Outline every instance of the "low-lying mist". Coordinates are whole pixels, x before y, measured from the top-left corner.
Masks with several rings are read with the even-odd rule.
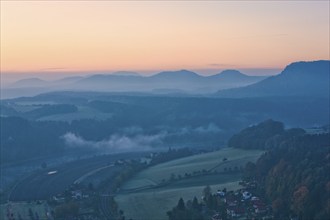
[[[94,141],[86,140],[82,137],[71,132],[69,132],[61,137],[63,139],[66,146],[72,149],[77,149],[97,152],[100,153],[117,153],[137,151],[147,151],[152,149],[162,144],[163,139],[166,134],[162,133],[154,135],[144,135],[140,134],[132,136],[123,135],[117,134],[112,135],[107,139],[99,141]]]
[[[223,131],[214,122],[196,127],[186,126],[174,129],[169,127],[159,127],[152,132],[144,130],[143,128],[136,126],[127,127],[120,129],[116,133],[112,134],[107,138],[100,140],[88,140],[79,134],[72,132],[68,132],[60,137],[63,141],[68,150],[76,150],[80,152],[93,152],[103,154],[123,153],[124,152],[141,151],[158,150],[163,147],[167,147],[172,144],[172,141],[178,139],[186,139],[190,137],[192,141],[198,138],[208,138],[220,135]]]

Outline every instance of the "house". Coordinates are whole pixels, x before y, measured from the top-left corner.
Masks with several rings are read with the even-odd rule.
[[[259,206],[255,209],[255,213],[262,214],[267,212],[267,210],[266,206]]]
[[[115,165],[123,165],[124,164],[124,160],[118,159],[120,160],[115,161]]]
[[[249,192],[248,191],[244,191],[242,195],[244,200],[247,200],[251,198],[252,196],[253,195]]]
[[[57,201],[55,202],[64,203],[65,201],[65,197],[64,197],[60,195],[56,196],[53,196],[53,200]]]
[[[228,206],[236,206],[237,205],[237,201],[235,197],[233,196],[227,196],[224,201]]]
[[[260,200],[258,197],[254,196],[251,198],[251,201],[256,201]]]
[[[232,217],[240,217],[244,215],[245,215],[245,209],[242,207],[235,206],[233,207],[228,207],[227,210],[227,214]]]
[[[260,200],[255,200],[251,201],[252,204],[255,209],[255,213],[261,214],[267,212],[267,208],[265,204]]]
[[[221,215],[218,213],[212,216],[212,220],[222,220]]]
[[[82,191],[80,190],[76,190],[71,192],[72,196],[72,198],[77,199],[81,199],[82,197]]]
[[[217,194],[218,196],[223,197],[227,194],[223,191],[219,190],[218,189]]]
[[[255,213],[262,214],[267,212],[267,207],[264,205],[256,205],[255,209]]]

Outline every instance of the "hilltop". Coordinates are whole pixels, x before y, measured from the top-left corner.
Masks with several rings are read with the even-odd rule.
[[[322,61],[302,62],[296,62],[289,65],[278,75],[270,77],[259,82],[245,87],[234,89],[230,89],[218,92],[216,96],[225,97],[250,97],[273,96],[312,96],[329,97],[329,85],[330,81],[329,77],[330,73],[330,61],[320,60]]]

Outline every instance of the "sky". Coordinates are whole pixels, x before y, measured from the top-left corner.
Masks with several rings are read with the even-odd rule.
[[[122,2],[110,1],[5,1],[1,0],[1,74],[44,73],[52,75],[74,72],[79,73],[106,72],[125,70],[149,74],[162,70],[188,69],[207,75],[225,69],[238,69],[250,75],[264,75],[277,73],[287,65],[293,61],[329,59],[329,1],[126,1]]]

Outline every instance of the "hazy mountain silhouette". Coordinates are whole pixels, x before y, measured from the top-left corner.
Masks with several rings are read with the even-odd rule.
[[[238,72],[240,76],[239,78],[234,70],[231,75],[230,71],[221,76],[207,76],[209,77],[202,76],[194,72],[186,70],[180,70],[178,71],[164,71],[147,77],[134,74],[122,74],[116,75],[112,74],[104,75],[94,75],[83,79],[76,82],[74,86],[84,90],[97,88],[100,91],[142,91],[147,92],[160,90],[165,91],[177,91],[177,90],[196,93],[209,93],[217,91],[217,90],[242,86],[257,82],[265,78],[266,77],[258,77],[248,76]]]
[[[163,82],[176,82],[184,80],[186,82],[191,82],[191,81],[195,82],[195,80],[199,80],[204,78],[206,78],[196,73],[186,70],[180,70],[178,71],[166,71],[158,73],[149,77],[152,81]]]
[[[146,92],[166,94],[167,93],[210,94],[214,93],[219,90],[244,86],[257,82],[265,78],[264,76],[248,76],[243,74],[236,70],[227,70],[212,76],[203,76],[191,71],[185,70],[180,70],[178,71],[166,71],[155,74],[151,76],[143,76],[135,72],[120,71],[110,74],[97,74],[84,77],[78,76],[73,76],[53,81],[44,81],[37,78],[21,80],[16,82],[9,88],[4,88],[3,93],[5,98],[8,94],[12,94],[7,97],[17,97],[20,91],[29,91],[27,90],[19,90],[17,94],[14,88],[34,88],[32,93],[25,93],[21,95],[31,94],[35,95],[48,91],[61,91],[65,90],[76,91],[88,91],[111,92]]]
[[[220,73],[213,75],[212,75],[207,78],[214,80],[221,80],[222,83],[228,83],[243,82],[254,83],[263,79],[268,78],[264,76],[249,76],[242,73],[236,70],[225,70]]]
[[[330,64],[330,61],[320,60],[322,61],[302,62],[296,62],[289,65],[278,75],[270,77],[259,82],[245,87],[234,89],[223,90],[218,92],[217,95],[223,97],[247,97],[270,96],[320,96],[322,97],[329,96],[329,89],[330,83],[329,78],[330,72],[329,68]]]
[[[140,74],[136,72],[126,71],[119,71],[112,73],[112,75],[123,76],[140,76]]]
[[[19,80],[12,84],[11,87],[40,87],[45,86],[49,83],[46,81],[42,80],[38,78],[29,78],[25,79]]]
[[[54,81],[51,82],[58,84],[66,83],[65,84],[69,83],[73,83],[78,81],[79,80],[83,79],[85,77],[79,76],[72,76],[71,77],[67,77]]]
[[[90,76],[80,80],[72,84],[71,87],[73,90],[106,91],[133,91],[137,90],[137,91],[141,90],[141,86],[143,82],[144,77],[139,75],[125,74],[120,73],[118,74],[99,74]]]

